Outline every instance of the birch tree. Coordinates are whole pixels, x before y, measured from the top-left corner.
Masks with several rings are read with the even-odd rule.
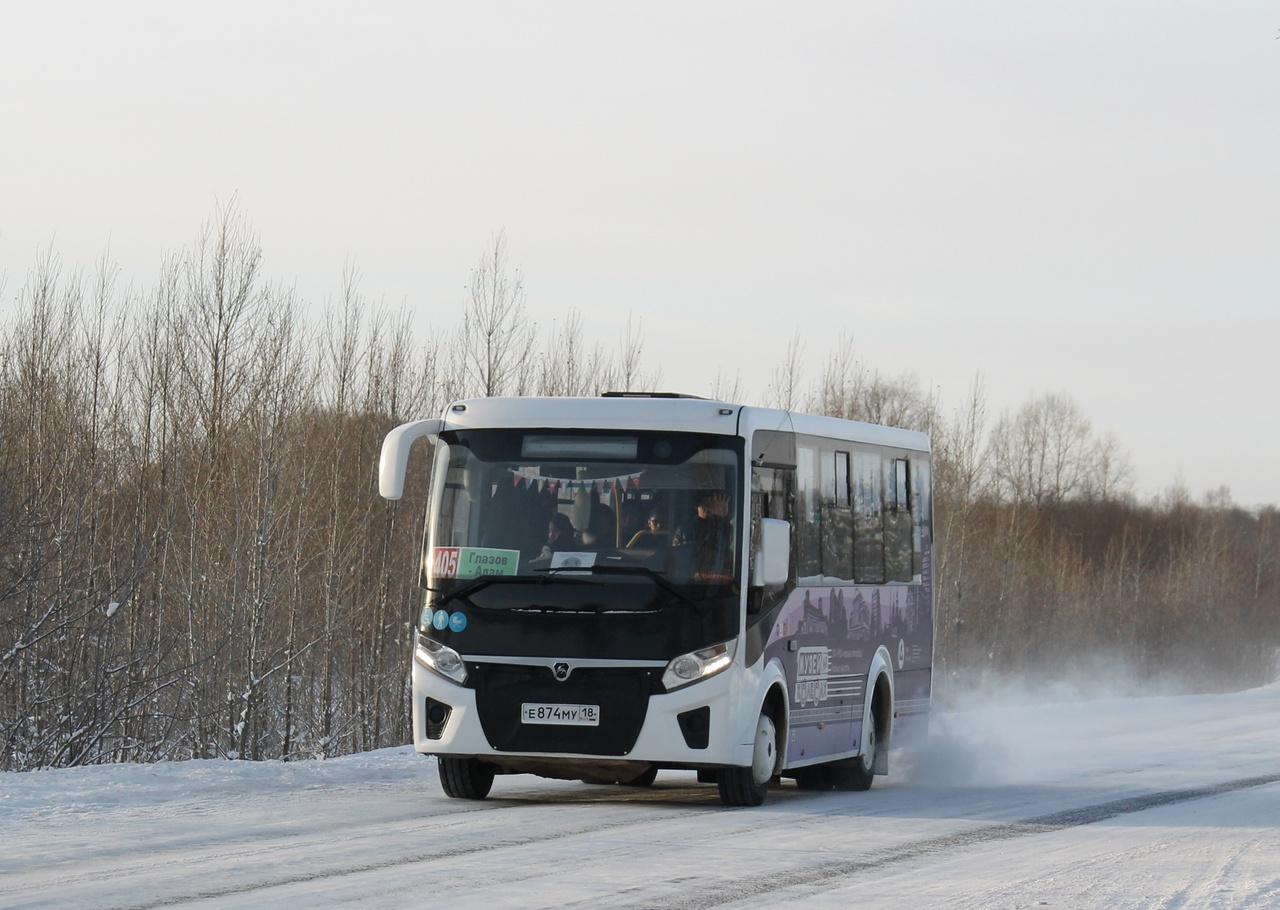
[[[530,386],[536,332],[526,313],[523,279],[519,270],[509,271],[505,234],[499,231],[493,238],[471,274],[460,340],[467,386],[476,394],[487,397],[508,394],[526,394]]]

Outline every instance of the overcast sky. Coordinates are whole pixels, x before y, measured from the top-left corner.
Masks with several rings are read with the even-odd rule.
[[[108,245],[127,282],[149,286],[164,254],[187,247],[218,204],[234,198],[259,232],[268,273],[320,307],[337,293],[345,262],[355,261],[366,296],[410,307],[419,330],[456,324],[469,272],[496,231],[505,230],[511,263],[523,271],[530,310],[542,326],[578,307],[592,339],[613,345],[629,313],[643,322],[646,360],[668,388],[707,395],[719,375],[740,377],[748,398],[763,402],[769,377],[798,331],[816,373],[843,332],[872,368],[937,387],[949,411],[981,374],[993,417],[1047,391],[1068,393],[1100,432],[1113,431],[1132,458],[1143,496],[1183,481],[1195,497],[1225,484],[1239,503],[1280,502],[1280,40],[1280,5],[1232,0],[800,3],[241,3],[8,3],[0,31],[0,316],[8,314],[39,252],[53,248],[65,266],[90,269]]]

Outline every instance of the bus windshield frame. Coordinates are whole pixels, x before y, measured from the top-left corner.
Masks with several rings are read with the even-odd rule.
[[[439,437],[420,577],[430,604],[463,599],[470,610],[606,613],[696,609],[738,597],[742,574],[743,443],[738,437],[703,433],[630,430],[615,431],[487,428],[446,431]]]

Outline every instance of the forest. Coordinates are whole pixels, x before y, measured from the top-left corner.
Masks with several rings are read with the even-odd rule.
[[[260,760],[318,758],[409,742],[407,677],[428,464],[415,464],[404,500],[390,504],[376,495],[376,468],[382,437],[401,421],[436,415],[451,399],[490,395],[583,395],[652,388],[661,375],[644,363],[642,329],[628,321],[613,345],[586,338],[575,311],[540,333],[501,234],[479,255],[458,324],[416,330],[406,312],[370,303],[351,269],[321,318],[263,272],[261,243],[245,215],[233,205],[217,209],[187,248],[162,262],[153,287],[123,289],[107,256],[88,272],[65,268],[52,252],[40,258],[0,309],[0,770],[214,757]],[[1017,410],[990,416],[979,378],[953,411],[910,376],[884,376],[861,360],[849,338],[841,338],[813,378],[800,369],[804,342],[797,337],[773,371],[764,400],[746,401],[926,430],[934,440],[936,592],[935,698],[1005,676],[1050,679],[1077,673],[1194,690],[1241,688],[1271,680],[1280,643],[1280,528],[1275,507],[1240,509],[1223,489],[1198,498],[1179,486],[1140,502],[1120,440],[1097,433],[1065,392],[1033,396]],[[737,383],[717,382],[713,397],[740,399]]]

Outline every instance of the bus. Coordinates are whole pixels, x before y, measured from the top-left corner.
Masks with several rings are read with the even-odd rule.
[[[412,656],[413,735],[416,751],[437,758],[442,790],[453,798],[484,799],[498,775],[527,773],[551,778],[649,786],[659,770],[685,770],[717,788],[725,806],[757,806],[783,778],[809,790],[864,790],[888,770],[890,745],[927,727],[931,688],[934,606],[930,445],[924,432],[664,393],[610,393],[598,398],[488,398],[452,402],[440,418],[404,423],[385,437],[379,468],[380,494],[391,501],[402,497],[411,446],[424,437],[435,446],[419,581],[423,594]]]

